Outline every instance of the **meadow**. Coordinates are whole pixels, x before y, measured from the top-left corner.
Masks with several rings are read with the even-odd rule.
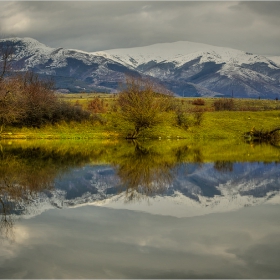
[[[149,128],[143,130],[138,138],[159,139],[243,139],[244,133],[249,131],[254,128],[260,130],[270,130],[279,126],[280,114],[280,101],[275,100],[253,99],[237,99],[233,98],[233,106],[230,111],[226,110],[216,111],[214,104],[219,98],[185,98],[175,97],[175,103],[180,106],[180,110],[185,114],[185,119],[186,125],[178,125],[177,117],[174,111],[162,112],[163,121],[159,125]],[[91,93],[82,93],[78,94],[59,94],[60,99],[85,110],[89,110],[89,104],[94,103],[95,105],[91,108],[92,118],[89,120],[78,122],[73,121],[69,122],[63,121],[52,125],[48,124],[39,128],[21,127],[17,127],[7,126],[1,135],[2,139],[110,139],[125,138],[127,132],[133,129],[132,125],[120,118],[116,108],[116,100],[117,96],[113,94]],[[96,104],[96,99],[102,105],[102,109],[95,108]]]

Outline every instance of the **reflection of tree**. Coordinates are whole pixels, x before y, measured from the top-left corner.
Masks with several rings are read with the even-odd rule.
[[[0,232],[3,237],[11,238],[13,231],[13,214],[20,214],[32,200],[36,198],[40,192],[53,190],[54,186],[54,179],[61,173],[70,167],[80,165],[89,160],[87,156],[82,156],[71,152],[62,154],[53,150],[49,151],[44,149],[36,148],[20,149],[22,148],[11,148],[0,153],[0,213],[1,217],[0,224]]]
[[[127,200],[135,200],[165,191],[171,183],[178,164],[191,161],[202,162],[202,156],[198,149],[189,149],[187,145],[178,141],[165,143],[157,142],[148,142],[140,144],[136,142],[128,143],[114,143],[110,144],[106,143],[93,144],[89,141],[85,142],[79,142],[78,145],[73,145],[71,141],[64,142],[63,145],[54,141],[47,143],[26,141],[23,145],[6,145],[4,141],[2,149],[0,144],[0,212],[2,229],[6,228],[7,232],[11,232],[13,223],[11,217],[24,213],[29,210],[28,203],[36,199],[41,192],[49,191],[54,188],[54,180],[61,174],[67,171],[72,167],[82,166],[92,161],[113,164],[117,170],[117,174],[121,180],[122,186],[126,188]]]
[[[214,167],[217,171],[222,172],[232,172],[233,170],[233,162],[227,161],[217,161],[214,163]]]
[[[12,240],[14,239],[14,233],[13,228],[14,222],[12,217],[10,214],[10,203],[6,203],[5,204],[4,199],[1,195],[0,200],[1,210],[0,229],[0,236],[2,236],[5,238]]]
[[[23,205],[27,203],[37,195],[37,193],[46,189],[50,190],[53,186],[53,177],[54,173],[49,169],[40,169],[40,167],[36,168],[27,164],[24,160],[21,160],[13,156],[7,155],[9,156],[2,156],[0,163],[0,204],[1,224],[0,226],[2,235],[8,237],[12,235],[13,229],[13,223],[12,214],[13,214],[21,209]]]
[[[173,169],[177,163],[175,154],[173,158],[164,158],[164,154],[156,152],[151,148],[146,148],[134,141],[135,148],[120,156],[116,160],[115,164],[117,167],[117,174],[121,180],[122,184],[126,189],[127,196],[128,200],[133,200],[138,198],[142,195],[151,195],[163,192],[173,180]]]

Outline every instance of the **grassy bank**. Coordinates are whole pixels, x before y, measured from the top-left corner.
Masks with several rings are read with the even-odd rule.
[[[213,102],[217,99],[213,98],[206,98],[202,100],[206,103],[202,106],[193,105],[194,98],[177,99],[187,112],[198,108],[202,111],[202,120],[199,125],[195,125],[193,117],[190,113],[189,117],[190,125],[186,128],[178,126],[175,121],[176,117],[174,112],[163,113],[163,117],[164,121],[158,126],[145,130],[140,134],[140,138],[175,139],[181,138],[188,139],[241,139],[244,133],[251,130],[252,128],[270,130],[280,125],[280,110],[278,110],[278,101],[270,100],[252,100],[234,99],[236,108],[236,111],[213,111]],[[4,139],[109,139],[124,138],[133,128],[130,124],[121,120],[115,112],[109,110],[105,113],[97,115],[103,121],[95,120],[87,121],[80,123],[73,122],[69,123],[61,123],[53,125],[47,125],[40,128],[28,128],[6,127],[4,132],[0,136]],[[87,99],[92,100],[96,95],[66,95],[65,99],[68,98],[70,103],[80,102],[84,108],[87,104]],[[109,97],[105,94],[102,98],[109,103],[109,109],[114,103],[114,97]]]

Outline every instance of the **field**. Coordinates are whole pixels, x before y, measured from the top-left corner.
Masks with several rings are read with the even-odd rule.
[[[280,101],[264,99],[239,99],[235,98],[234,103],[236,104],[235,109],[243,111],[274,110],[280,110]],[[98,93],[82,93],[76,94],[59,94],[60,98],[68,101],[73,104],[79,103],[81,105],[86,109],[88,102],[92,101],[93,99],[97,97],[102,99],[110,105],[114,103],[116,95],[112,94]],[[196,98],[192,97],[188,98],[188,97],[182,98],[184,97],[178,97],[177,100],[183,104],[186,109],[194,108],[198,106],[191,104],[197,99],[201,99],[205,102],[205,106],[199,106],[207,110],[212,111],[213,109],[213,104],[218,98]]]
[[[233,99],[234,106],[232,111],[215,111],[213,104],[218,98],[200,98],[199,102],[196,98],[175,98],[176,102],[188,116],[189,125],[186,127],[179,126],[176,122],[176,117],[174,112],[163,112],[164,121],[159,125],[150,129],[146,129],[141,133],[140,138],[173,139],[242,139],[244,134],[254,128],[260,130],[270,130],[280,125],[280,101],[272,100],[246,99]],[[7,127],[2,134],[2,138],[35,139],[102,139],[125,138],[128,131],[133,129],[130,124],[123,121],[113,109],[117,96],[109,94],[94,94],[82,93],[80,94],[60,94],[59,97],[64,100],[73,104],[80,106],[84,109],[88,109],[88,104],[92,101],[97,98],[103,102],[105,111],[101,113],[93,113],[95,117],[91,120],[80,123],[73,122],[69,123],[61,123],[53,125],[47,125],[40,128],[24,128]],[[200,115],[200,122],[196,123],[197,114]],[[203,105],[194,105],[197,103],[203,103]]]

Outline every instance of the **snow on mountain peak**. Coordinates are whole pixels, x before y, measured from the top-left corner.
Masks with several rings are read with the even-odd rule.
[[[179,42],[167,43],[161,43],[148,46],[131,48],[127,48],[106,50],[98,53],[105,57],[109,57],[114,60],[131,67],[137,67],[140,65],[153,61],[158,63],[163,62],[165,63],[170,62],[174,63],[178,67],[189,61],[199,58],[201,63],[205,62],[228,63],[240,65],[244,63],[249,64],[257,62],[266,62],[271,67],[275,67],[271,65],[266,57],[249,53],[235,49],[215,46],[206,44],[186,41],[177,41]]]
[[[32,70],[43,75],[59,76],[57,83],[59,88],[65,88],[64,77],[71,77],[71,84],[67,85],[67,90],[76,90],[75,79],[80,80],[88,90],[103,90],[115,92],[116,86],[126,73],[137,72],[141,75],[147,75],[160,80],[177,94],[191,96],[213,96],[230,95],[233,83],[240,97],[250,97],[263,96],[275,99],[280,93],[279,81],[280,69],[280,58],[257,55],[234,49],[186,41],[181,41],[170,43],[162,43],[141,47],[116,49],[94,52],[87,52],[74,49],[52,48],[43,44],[32,38],[16,38],[0,39],[0,44],[7,42],[14,42],[15,47],[14,60],[19,62],[20,71]]]
[[[147,46],[130,48],[113,49],[95,52],[89,52],[73,49],[65,49],[66,53],[73,57],[77,56],[85,62],[91,60],[95,57],[103,57],[122,64],[131,68],[136,68],[140,65],[153,61],[157,63],[166,63],[170,62],[179,67],[189,61],[196,59],[200,59],[200,63],[209,62],[215,62],[216,64],[229,63],[233,65],[251,64],[258,62],[264,62],[271,68],[277,68],[277,66],[272,64],[276,62],[279,66],[280,62],[279,57],[272,57],[268,58],[264,56],[256,55],[235,49],[215,46],[206,44],[187,41],[176,41],[178,42],[166,43],[159,43]],[[25,52],[32,54],[39,53],[46,56],[56,56],[62,48],[52,48],[32,38],[26,37],[23,38],[15,37],[14,38],[2,39],[0,41],[11,41],[15,43],[20,43],[26,46]]]
[[[0,42],[3,41],[1,42],[9,41],[15,44],[19,44],[20,43],[24,45],[29,49],[41,49],[39,50],[46,49],[52,50],[54,49],[40,42],[35,39],[28,37],[21,38],[17,37],[13,37],[11,38],[1,39]]]

